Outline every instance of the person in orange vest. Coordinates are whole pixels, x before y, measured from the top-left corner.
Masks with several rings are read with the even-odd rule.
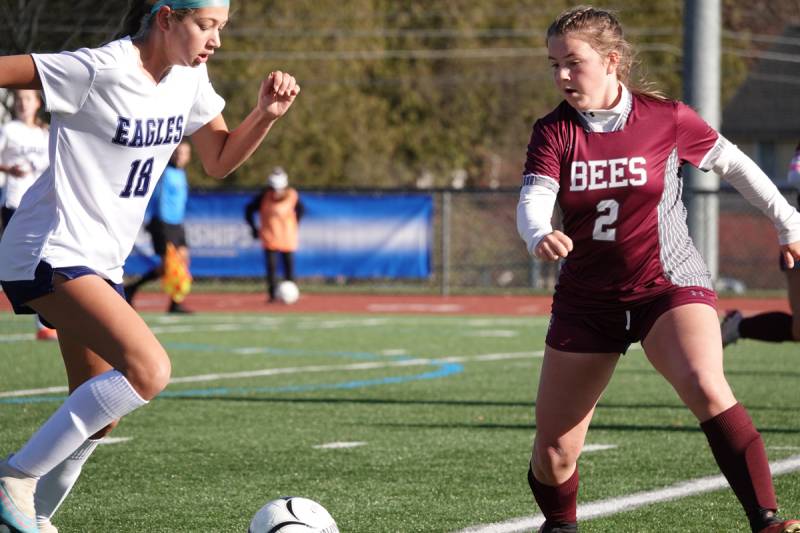
[[[265,252],[267,292],[269,302],[276,302],[276,256],[280,255],[282,259],[284,276],[287,281],[294,281],[294,254],[298,246],[298,226],[304,210],[297,191],[288,185],[288,176],[281,167],[276,167],[268,177],[266,188],[252,199],[245,209],[245,218],[251,229],[253,238],[260,239]],[[254,218],[256,211],[260,214],[260,228],[256,225]]]

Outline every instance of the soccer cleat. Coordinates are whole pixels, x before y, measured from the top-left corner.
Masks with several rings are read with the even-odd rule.
[[[39,517],[41,518],[37,518],[37,524],[39,533],[58,533],[58,529],[51,523],[49,519],[43,518]]]
[[[34,507],[34,495],[37,481],[9,466],[7,460],[0,462],[0,524],[4,524],[15,533],[38,533]]]
[[[737,310],[729,311],[725,316],[721,324],[721,334],[723,347],[736,342],[740,338],[739,327],[743,317],[741,313]]]
[[[58,339],[57,330],[45,327],[37,329],[36,338],[37,340],[48,341],[55,341]]]
[[[546,520],[539,530],[539,533],[578,533],[578,528],[577,523],[567,523],[565,522],[551,523]]]
[[[784,521],[777,521],[760,530],[758,533],[800,533],[800,520],[788,520]]]
[[[184,314],[193,314],[193,311],[190,310],[181,305],[181,304],[174,301],[171,301],[170,305],[167,312],[169,313]]]

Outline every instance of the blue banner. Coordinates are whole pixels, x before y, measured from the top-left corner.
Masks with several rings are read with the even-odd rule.
[[[431,262],[433,198],[426,194],[355,194],[301,193],[300,198],[306,210],[299,227],[299,248],[295,255],[295,273],[297,277],[393,278],[424,278],[431,275]],[[191,193],[188,201],[185,226],[191,257],[191,271],[194,277],[248,277],[263,276],[265,272],[264,254],[259,240],[253,238],[244,217],[245,208],[253,193]],[[142,228],[125,266],[126,274],[141,274],[157,265],[160,260],[154,254],[149,234]]]

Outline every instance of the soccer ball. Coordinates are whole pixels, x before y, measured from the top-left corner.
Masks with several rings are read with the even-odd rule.
[[[299,298],[299,289],[295,283],[287,280],[288,281],[283,281],[276,287],[276,298],[280,301],[286,304],[294,304]]]
[[[339,533],[339,529],[328,511],[315,501],[301,497],[283,497],[269,502],[256,513],[251,522],[248,533]]]

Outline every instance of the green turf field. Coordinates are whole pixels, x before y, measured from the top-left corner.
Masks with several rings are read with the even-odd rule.
[[[231,315],[201,314],[183,317],[152,315],[146,317],[172,356],[175,382],[156,401],[126,417],[112,436],[125,440],[97,448],[74,492],[53,520],[63,533],[246,532],[250,518],[265,501],[284,495],[301,495],[322,502],[346,533],[452,532],[477,525],[537,515],[525,478],[533,427],[533,403],[547,318],[317,315]],[[594,419],[586,444],[610,446],[582,455],[580,505],[658,489],[718,473],[702,432],[667,384],[649,366],[641,350],[633,349],[621,362]],[[792,345],[770,345],[743,341],[727,350],[727,373],[739,399],[748,407],[766,442],[771,461],[800,458],[800,348]],[[7,394],[11,391],[61,386],[65,380],[56,344],[33,341],[33,318],[3,314],[0,325],[0,454],[16,450],[57,406],[63,393]],[[734,495],[727,489],[652,504],[583,522],[581,532],[747,532],[747,526]],[[800,470],[775,478],[779,499],[787,516],[800,517]],[[364,443],[348,448],[319,447],[330,443]]]

